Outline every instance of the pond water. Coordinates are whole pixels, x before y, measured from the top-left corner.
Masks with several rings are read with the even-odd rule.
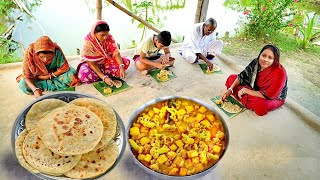
[[[90,31],[91,27],[96,20],[96,16],[95,12],[91,12],[84,0],[43,0],[43,4],[31,13],[36,17],[38,23],[33,19],[29,20],[25,16],[23,21],[17,21],[16,28],[14,32],[14,39],[22,44],[25,49],[28,45],[44,34],[48,35],[51,39],[59,44],[64,51],[66,55],[75,55],[77,47],[81,50],[84,36]],[[132,40],[139,42],[143,31],[137,27],[137,20],[133,25],[131,21],[133,19],[123,12],[111,5],[104,5],[102,12],[102,18],[107,21],[110,27],[110,32],[121,46],[121,49],[130,48],[132,45]],[[193,24],[197,5],[197,1],[193,0],[187,0],[185,8],[178,10],[162,12],[161,17],[167,17],[163,22],[164,26],[159,30],[169,30],[175,39],[181,39],[184,34],[186,34]],[[209,1],[207,17],[212,17],[216,19],[218,24],[216,32],[219,32],[219,36],[223,36],[227,30],[232,35],[234,34],[234,30],[238,19],[241,14],[225,8],[223,6],[224,0]],[[151,35],[154,31],[148,30],[147,35]],[[41,30],[40,26],[42,27],[43,31]],[[95,7],[93,3],[93,8]]]

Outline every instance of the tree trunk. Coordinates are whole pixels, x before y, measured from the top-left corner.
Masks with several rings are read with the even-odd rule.
[[[101,20],[102,18],[102,0],[96,0],[96,4],[97,16],[97,20]]]
[[[196,8],[195,19],[195,23],[203,22],[207,19],[206,18],[209,2],[209,0],[198,0],[197,9]]]

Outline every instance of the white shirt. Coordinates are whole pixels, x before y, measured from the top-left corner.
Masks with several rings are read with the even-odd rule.
[[[215,40],[216,38],[213,32],[209,35],[204,35],[203,37],[203,28],[204,22],[200,23],[195,24],[192,32],[186,35],[182,46],[182,50],[186,49],[190,49],[195,53],[205,53],[202,51],[206,51],[205,48],[206,44],[207,44],[211,41]]]

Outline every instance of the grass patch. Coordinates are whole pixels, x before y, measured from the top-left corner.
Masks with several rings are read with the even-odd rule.
[[[2,46],[0,46],[0,64],[4,64],[16,62],[20,62],[21,60],[21,58],[18,58],[13,52],[12,54],[8,53],[8,51],[6,47]]]

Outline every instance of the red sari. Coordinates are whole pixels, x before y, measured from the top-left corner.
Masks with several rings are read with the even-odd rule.
[[[280,63],[276,63],[260,72],[261,67],[258,62],[258,59],[254,59],[239,75],[234,74],[229,76],[225,84],[228,89],[237,77],[241,85],[236,87],[234,90],[233,96],[245,106],[246,108],[254,110],[256,114],[261,116],[267,114],[268,112],[280,107],[284,104],[287,93],[287,77],[286,72],[284,68]],[[260,91],[265,98],[253,96],[247,94],[243,95],[241,99],[238,97],[238,93],[243,87],[257,91]]]

